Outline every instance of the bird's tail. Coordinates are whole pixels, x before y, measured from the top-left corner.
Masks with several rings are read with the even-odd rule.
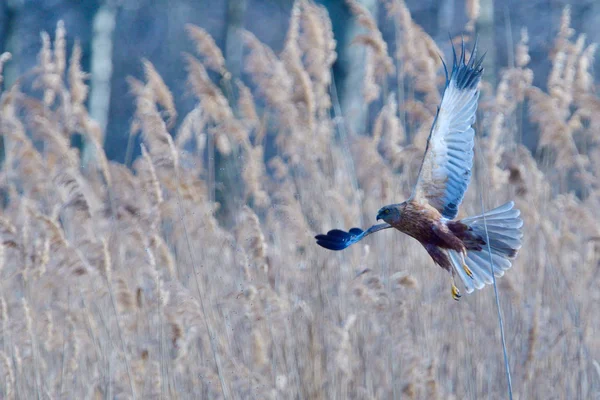
[[[468,227],[468,234],[477,245],[466,246],[474,250],[468,250],[465,259],[468,269],[472,272],[473,278],[469,277],[462,263],[462,255],[454,251],[448,251],[453,265],[464,284],[466,292],[470,293],[475,289],[482,289],[485,284],[492,284],[492,269],[490,263],[490,255],[488,251],[487,238],[489,238],[489,245],[495,276],[500,278],[511,266],[511,260],[515,258],[521,245],[523,235],[521,229],[523,225],[519,210],[514,208],[514,202],[511,201],[484,214],[463,219],[459,222]]]

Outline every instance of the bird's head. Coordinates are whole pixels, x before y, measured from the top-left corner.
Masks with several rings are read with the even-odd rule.
[[[377,220],[383,220],[388,223],[392,223],[396,221],[400,218],[401,211],[397,204],[389,205],[381,208],[378,212],[377,216]]]

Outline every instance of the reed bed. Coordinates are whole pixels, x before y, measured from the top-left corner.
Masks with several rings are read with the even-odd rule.
[[[189,113],[176,110],[171,93],[150,60],[142,60],[145,75],[129,79],[132,98],[136,105],[129,135],[143,138],[142,154],[130,169],[105,158],[102,131],[85,109],[88,90],[79,47],[65,48],[65,27],[60,22],[53,37],[43,32],[38,67],[0,93],[0,130],[2,137],[0,244],[0,398],[111,398],[403,399],[506,398],[506,387],[493,290],[488,287],[456,302],[450,296],[447,277],[415,241],[396,232],[384,232],[340,253],[329,252],[314,244],[313,235],[335,227],[369,226],[380,206],[405,199],[412,189],[443,84],[440,51],[450,45],[437,43],[415,22],[401,0],[386,0],[381,7],[396,30],[396,43],[385,43],[375,19],[354,0],[347,1],[364,31],[353,44],[365,48],[365,71],[362,92],[368,121],[366,132],[355,132],[345,121],[332,90],[336,45],[327,11],[308,0],[298,0],[293,9],[283,51],[279,55],[245,31],[244,82],[232,77],[214,40],[199,26],[186,27],[197,51],[172,62],[186,69],[196,105]],[[524,245],[512,269],[498,282],[515,398],[588,399],[600,396],[600,281],[599,98],[590,68],[596,48],[570,27],[568,7],[557,30],[546,89],[533,86],[525,30],[515,48],[515,65],[501,71],[496,86],[484,81],[478,115],[474,178],[459,216],[481,213],[480,195],[488,209],[514,198],[525,222]],[[525,126],[538,130],[540,146],[532,151],[521,144]],[[469,2],[465,40],[470,41],[478,10],[476,2]],[[0,56],[0,70],[10,57]],[[83,140],[84,152],[74,145]]]

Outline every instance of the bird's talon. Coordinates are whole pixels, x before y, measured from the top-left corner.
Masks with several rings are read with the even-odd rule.
[[[472,279],[474,279],[474,276],[472,272],[468,266],[464,263],[463,262],[462,266],[467,275]]]
[[[452,293],[452,295],[453,299],[457,301],[462,297],[459,290],[453,282],[451,289]]]

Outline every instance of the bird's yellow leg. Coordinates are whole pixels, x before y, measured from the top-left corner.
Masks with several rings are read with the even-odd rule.
[[[465,261],[465,254],[463,253],[461,253],[462,267],[467,275],[472,279],[474,279],[473,273],[467,265]]]
[[[454,270],[452,270],[451,281],[451,291],[453,299],[457,301],[462,297],[458,288],[455,283],[454,274]]]

